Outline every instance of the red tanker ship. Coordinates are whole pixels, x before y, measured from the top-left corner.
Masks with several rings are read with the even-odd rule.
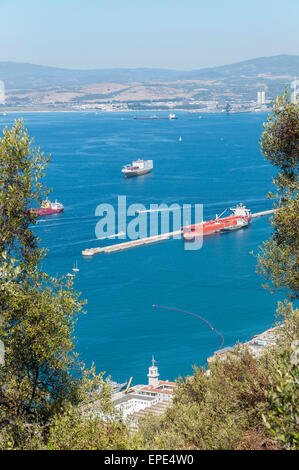
[[[244,204],[241,203],[234,208],[229,209],[234,213],[227,217],[220,218],[217,214],[215,219],[208,220],[201,223],[188,226],[182,227],[183,233],[183,237],[185,241],[192,241],[197,236],[207,235],[218,232],[222,232],[222,233],[231,231],[247,227],[251,219],[250,209],[246,208]]]

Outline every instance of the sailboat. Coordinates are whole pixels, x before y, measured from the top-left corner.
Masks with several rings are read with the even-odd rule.
[[[79,272],[79,267],[78,269],[77,261],[76,261],[73,268],[72,269],[73,272]]]

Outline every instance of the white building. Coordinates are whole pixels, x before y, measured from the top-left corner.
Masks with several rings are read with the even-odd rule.
[[[170,404],[172,401],[173,394],[176,383],[174,382],[159,380],[159,375],[158,368],[155,364],[156,360],[152,356],[152,364],[149,368],[148,375],[148,384],[146,385],[142,384],[134,386],[128,392],[124,391],[113,394],[112,400],[115,406],[122,411],[124,418],[145,409],[162,402]]]
[[[257,94],[257,103],[258,105],[262,105],[265,104],[266,101],[265,96],[265,91],[258,91]]]
[[[291,102],[294,104],[298,103],[297,102],[297,96],[299,92],[299,90],[297,90],[297,79],[296,79],[291,83],[291,87],[293,90],[291,94]]]
[[[1,79],[0,82],[0,105],[4,105],[5,103],[5,86],[3,81]]]

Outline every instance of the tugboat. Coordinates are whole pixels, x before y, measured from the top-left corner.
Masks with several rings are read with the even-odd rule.
[[[64,210],[64,206],[56,200],[53,202],[47,199],[48,200],[43,201],[40,208],[36,209],[30,209],[31,212],[38,217],[39,216],[49,215],[59,213],[63,211]]]
[[[131,165],[125,165],[122,170],[121,170],[125,177],[128,178],[126,177],[138,176],[143,175],[149,172],[153,169],[153,160],[145,160],[139,159],[135,161],[133,161]]]
[[[218,232],[222,233],[244,228],[248,226],[252,216],[250,210],[245,205],[241,203],[234,208],[229,208],[232,212],[231,216],[225,217],[221,217],[227,209],[219,216],[217,214],[215,219],[204,221],[201,223],[188,226],[182,227],[184,241],[191,241],[198,236],[202,236]]]

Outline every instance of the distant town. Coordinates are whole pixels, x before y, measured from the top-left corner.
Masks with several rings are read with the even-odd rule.
[[[193,113],[215,113],[224,112],[229,113],[252,112],[266,112],[270,106],[273,98],[266,99],[265,91],[257,91],[257,99],[246,102],[224,102],[222,98],[221,102],[216,100],[176,99],[167,101],[157,100],[144,100],[141,102],[122,102],[114,101],[99,103],[87,103],[75,105],[73,107],[74,109],[83,110],[116,111],[152,111],[187,111]]]
[[[284,92],[287,86],[293,98],[296,94],[296,78],[299,74],[299,56],[282,55],[271,57],[254,59],[225,66],[189,71],[184,71],[161,69],[110,69],[82,70],[62,69],[30,64],[10,62],[0,62],[0,112],[37,111],[71,111],[104,112],[159,112],[172,113],[183,111],[198,113],[222,113],[267,112],[273,99]]]
[[[66,94],[61,92],[59,98],[52,91],[47,91],[46,96],[44,92],[33,92],[21,93],[14,91],[7,91],[5,102],[0,103],[0,112],[35,111],[76,111],[99,112],[123,112],[132,111],[145,113],[187,111],[191,113],[219,113],[266,112],[270,107],[273,97],[267,96],[265,90],[260,90],[256,92],[256,98],[246,101],[234,99],[227,100],[221,95],[218,99],[198,99],[190,97],[186,97],[146,99],[125,99],[125,96],[117,99],[76,99],[73,93]]]

